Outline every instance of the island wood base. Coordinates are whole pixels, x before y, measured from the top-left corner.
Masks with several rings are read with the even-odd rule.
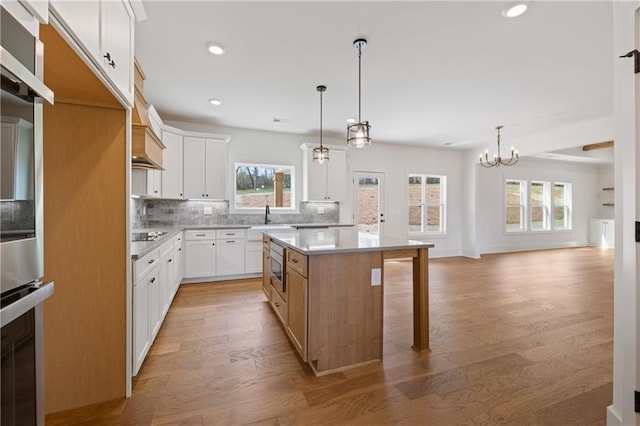
[[[420,351],[429,349],[428,293],[428,248],[424,248],[313,254],[308,256],[290,248],[286,248],[285,274],[288,288],[285,299],[272,297],[270,302],[302,360],[308,362],[316,375],[323,375],[382,360],[383,348],[383,319],[384,260],[413,258],[414,332],[413,350]],[[380,269],[379,284],[372,279],[372,270]],[[265,285],[268,281],[268,270],[265,268]],[[270,292],[264,291],[268,299]]]

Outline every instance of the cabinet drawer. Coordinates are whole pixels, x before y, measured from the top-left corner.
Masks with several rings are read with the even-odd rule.
[[[287,324],[288,318],[288,312],[287,305],[280,295],[275,289],[271,288],[271,302],[272,306],[276,312],[283,324]]]
[[[226,230],[217,230],[216,233],[216,239],[243,239],[245,238],[245,234],[244,229],[230,229]]]
[[[188,241],[207,240],[211,240],[215,239],[215,230],[189,230],[185,232],[185,239]]]
[[[139,282],[142,277],[150,270],[158,264],[159,264],[159,251],[160,250],[156,249],[135,261],[133,267],[134,279],[134,283]]]
[[[299,272],[302,276],[307,277],[307,256],[290,249],[286,249],[286,256],[287,268],[290,268]]]
[[[174,241],[170,240],[162,244],[159,248],[159,255],[161,258],[164,257],[171,252],[172,252],[173,248],[173,242]]]

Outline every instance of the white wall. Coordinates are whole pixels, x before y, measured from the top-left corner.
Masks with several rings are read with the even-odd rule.
[[[521,159],[517,166],[486,169],[476,164],[478,174],[477,197],[476,204],[478,225],[477,242],[480,253],[490,253],[537,249],[583,246],[588,244],[589,220],[595,217],[597,201],[599,176],[597,166],[547,160]],[[554,182],[566,182],[572,184],[572,212],[573,226],[571,231],[544,231],[533,233],[506,233],[504,229],[504,181],[509,178],[523,180],[540,180]]]
[[[434,236],[417,238],[412,236],[411,238],[429,240],[436,245],[430,251],[430,257],[461,255],[462,221],[462,187],[463,183],[462,168],[462,152],[458,151],[386,144],[374,142],[371,147],[364,149],[350,149],[347,154],[347,161],[349,174],[355,171],[380,172],[385,173],[385,218],[385,235],[406,238],[408,234],[408,173],[419,173],[447,176],[447,213],[446,221],[447,231],[445,236]],[[350,200],[345,207],[350,212],[352,208]]]

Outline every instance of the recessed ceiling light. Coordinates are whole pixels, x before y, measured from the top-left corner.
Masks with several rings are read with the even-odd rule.
[[[222,103],[222,101],[218,99],[210,99],[209,102],[212,105],[216,106],[220,106]]]
[[[221,45],[217,43],[209,42],[206,46],[209,52],[215,55],[221,55],[226,52],[225,51],[224,47]]]
[[[513,18],[522,15],[526,11],[528,7],[527,2],[521,1],[515,2],[510,4],[507,8],[503,9],[502,16],[506,18]]]
[[[352,124],[356,122],[356,119],[354,118],[348,118],[347,121],[347,123]]]

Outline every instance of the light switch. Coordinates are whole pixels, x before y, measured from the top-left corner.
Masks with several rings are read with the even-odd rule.
[[[381,268],[375,268],[371,269],[371,286],[380,286],[381,284]]]
[[[204,207],[204,215],[212,215],[212,207]]]
[[[324,214],[324,207],[318,207],[317,212],[317,214],[321,215]]]

